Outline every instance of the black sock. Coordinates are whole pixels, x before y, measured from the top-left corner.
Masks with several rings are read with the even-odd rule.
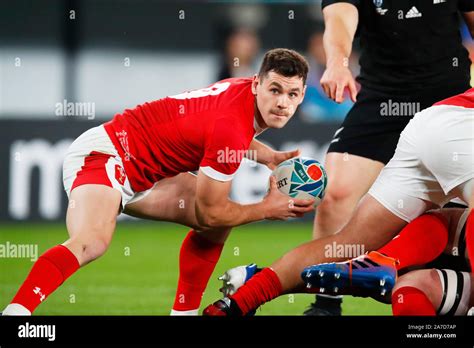
[[[316,295],[316,300],[315,305],[319,307],[326,308],[337,308],[341,307],[342,303],[342,297],[332,297],[326,296]]]

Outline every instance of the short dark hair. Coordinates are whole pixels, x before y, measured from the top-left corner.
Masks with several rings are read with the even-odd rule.
[[[304,56],[293,50],[284,48],[276,48],[266,52],[258,74],[261,79],[266,76],[268,72],[272,71],[286,77],[300,76],[303,80],[303,86],[306,82],[307,76],[309,68],[309,64]]]

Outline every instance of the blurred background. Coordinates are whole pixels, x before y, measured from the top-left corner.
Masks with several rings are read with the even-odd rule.
[[[319,1],[237,1],[63,0],[0,2],[0,245],[37,244],[40,253],[55,244],[63,242],[67,236],[64,220],[67,202],[62,186],[62,161],[69,144],[85,130],[111,119],[113,115],[141,103],[196,88],[201,88],[221,79],[256,74],[265,50],[277,47],[295,48],[307,57],[311,66],[306,97],[291,123],[281,131],[263,133],[260,139],[280,150],[300,148],[304,155],[323,161],[330,139],[351,106],[349,100],[339,106],[325,97],[319,84],[325,63],[322,37],[324,28]],[[143,223],[122,216],[117,234],[108,254],[76,275],[37,311],[41,314],[168,314],[172,304],[177,276],[177,259],[180,243],[186,233],[186,228],[153,222]],[[230,267],[251,262],[266,265],[286,251],[311,238],[311,218],[305,222],[295,221],[277,224],[258,224],[240,228],[232,235],[216,270],[216,274]],[[243,163],[233,184],[232,197],[243,204],[258,201],[265,193],[269,172],[266,168]],[[2,254],[0,249],[0,307],[7,304],[31,266],[32,260]],[[311,297],[287,297],[264,307],[263,314],[300,314]],[[349,300],[346,314],[388,314],[390,309],[362,300]],[[205,304],[216,299],[218,284],[214,276],[204,299]],[[350,64],[354,74],[358,73],[358,51],[356,42]]]

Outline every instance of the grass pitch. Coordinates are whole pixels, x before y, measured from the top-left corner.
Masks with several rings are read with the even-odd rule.
[[[178,257],[179,249],[188,229],[179,225],[151,222],[119,222],[113,241],[107,253],[102,257],[80,270],[70,278],[37,309],[35,315],[168,315],[173,304],[178,275]],[[236,228],[230,236],[225,246],[223,253],[204,295],[201,309],[222,296],[218,290],[221,284],[217,279],[226,269],[254,262],[261,266],[268,265],[289,250],[311,238],[311,227],[309,223],[287,222],[283,223],[260,223]],[[67,237],[65,224],[34,224],[14,223],[0,225],[0,244],[37,244],[39,255],[52,246],[62,243]],[[5,257],[0,259],[0,311],[10,301],[29,271],[33,263],[30,259]],[[300,315],[313,299],[312,295],[299,294],[283,296],[265,305],[258,311],[256,315]],[[390,307],[370,299],[353,298],[346,296],[344,300],[343,315],[391,315]]]

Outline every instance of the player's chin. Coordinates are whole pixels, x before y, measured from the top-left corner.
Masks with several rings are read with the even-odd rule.
[[[279,129],[284,127],[288,122],[290,118],[290,116],[283,116],[273,115],[272,113],[270,120],[268,121],[271,121],[267,123],[270,128],[274,128]]]

